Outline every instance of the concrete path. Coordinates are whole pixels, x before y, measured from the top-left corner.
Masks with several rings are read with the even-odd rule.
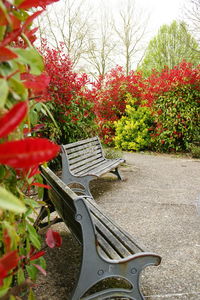
[[[95,199],[107,212],[114,220],[143,244],[150,251],[157,253],[162,256],[162,264],[158,267],[149,267],[141,275],[141,288],[147,300],[200,300],[200,161],[188,158],[179,158],[166,155],[141,154],[137,153],[124,153],[123,155],[126,160],[126,165],[120,168],[124,181],[118,181],[109,175],[92,183],[92,191]],[[80,260],[80,248],[66,230],[64,225],[57,224],[53,227],[62,233],[64,243],[62,249],[50,249],[46,257],[48,268],[47,278],[41,277],[39,281],[40,285],[36,290],[39,300],[48,299],[52,300],[69,299],[69,294],[74,284],[78,271]]]

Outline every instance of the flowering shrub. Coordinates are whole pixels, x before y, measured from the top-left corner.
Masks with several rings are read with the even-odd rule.
[[[125,150],[137,150],[135,151],[146,149],[150,147],[151,136],[150,135],[150,128],[153,124],[150,108],[144,105],[146,104],[141,102],[141,105],[137,105],[137,99],[132,98],[128,93],[127,98],[127,103],[125,111],[125,114],[119,121],[115,122],[116,130],[116,135],[114,139],[116,147]]]
[[[113,144],[113,139],[115,135],[115,127],[114,122],[120,119],[123,115],[125,111],[126,105],[126,95],[128,92],[131,96],[139,99],[140,93],[143,86],[142,77],[140,73],[135,73],[133,72],[126,76],[124,71],[121,67],[117,67],[107,74],[104,78],[100,77],[98,81],[94,86],[93,91],[92,89],[93,100],[95,104],[95,113],[98,119],[99,132],[100,136],[106,144],[111,145]]]
[[[79,75],[73,71],[71,62],[68,56],[64,53],[62,43],[59,50],[55,50],[48,48],[44,40],[41,51],[45,60],[45,68],[50,80],[49,85],[46,91],[43,95],[43,100],[48,101],[47,105],[55,120],[57,125],[57,128],[49,116],[42,116],[41,122],[45,124],[45,131],[42,133],[50,137],[59,143],[65,144],[91,135],[95,131],[96,127],[94,120],[95,116],[93,112],[94,103],[87,98],[87,85],[89,80],[86,74]]]
[[[35,135],[36,129],[32,126],[34,106],[34,100],[29,100],[45,89],[49,81],[48,77],[42,73],[44,68],[42,58],[32,45],[35,38],[34,34],[36,30],[30,28],[32,22],[43,10],[37,11],[33,13],[28,13],[29,9],[33,7],[40,7],[44,8],[54,0],[29,1],[29,0],[9,2],[5,0],[0,2],[0,298],[11,299],[22,299],[18,296],[29,287],[29,299],[34,299],[32,288],[33,282],[36,278],[37,272],[39,271],[45,274],[45,262],[43,256],[45,252],[41,247],[41,240],[33,225],[34,220],[31,215],[39,205],[36,201],[29,197],[30,190],[34,188],[49,187],[42,184],[39,169],[40,164],[50,160],[58,154],[59,150],[59,146],[46,139],[35,137],[28,137],[29,134]],[[55,234],[47,238],[47,245],[53,245],[52,238],[57,240],[53,243],[58,247],[61,241],[56,239]],[[41,85],[41,77],[43,80]]]

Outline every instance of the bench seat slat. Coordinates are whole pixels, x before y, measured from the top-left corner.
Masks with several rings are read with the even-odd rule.
[[[99,157],[99,158],[89,162],[77,168],[75,168],[71,170],[71,167],[70,169],[74,174],[78,175],[82,175],[82,174],[84,175],[91,174],[91,172],[89,171],[94,170],[97,168],[97,167],[102,165],[105,161],[105,159],[101,157]],[[95,172],[92,173],[92,174],[95,174]]]
[[[107,217],[103,210],[99,211],[98,206],[94,203],[91,202],[90,199],[87,199],[87,204],[91,212],[98,218],[99,218],[102,223],[109,228],[109,230],[113,232],[113,234],[114,234],[120,238],[123,243],[129,250],[132,254],[134,254],[139,252],[143,252],[145,251],[140,245],[139,247],[139,243],[131,237],[130,237],[128,233],[125,233],[125,231],[121,229],[118,225],[116,225],[114,221]]]
[[[119,254],[116,252],[104,238],[104,237],[97,232],[97,236],[98,244],[99,248],[98,248],[101,255],[106,258],[111,259],[119,259],[121,258]]]
[[[97,147],[95,147],[91,153],[91,150],[87,151],[81,151],[67,155],[68,156],[68,160],[70,163],[71,164],[75,161],[73,160],[78,160],[82,158],[83,157],[91,156],[91,154],[95,154],[94,155],[98,153],[101,153],[102,156],[102,152],[101,149],[100,149]]]
[[[66,150],[66,146],[68,145],[64,145],[65,151],[67,151],[68,154],[75,153],[79,151],[81,151],[96,147],[100,148],[98,147],[100,146],[98,142],[99,141],[94,141],[96,142],[92,142],[79,146],[73,147],[70,145]]]
[[[76,170],[76,175],[83,176],[89,174],[93,174],[97,176],[99,176],[118,166],[120,162],[121,162],[125,161],[120,159],[116,160],[111,160],[103,159],[99,164],[97,161],[97,164],[92,166],[88,166],[88,167],[85,171],[82,167],[82,170]]]
[[[92,165],[93,161],[98,161],[96,160],[102,159],[101,153],[93,153],[95,154],[91,156],[91,154],[83,157],[84,158],[79,157],[77,161],[77,159],[73,160],[73,164],[70,160],[70,170],[76,169],[77,168],[87,163],[90,163],[90,161]]]
[[[81,145],[87,144],[91,142],[96,142],[96,140],[99,144],[99,142],[97,135],[96,137],[89,138],[75,142],[68,144],[67,144],[63,146],[67,149],[71,147],[75,147]]]
[[[92,218],[95,226],[96,226],[97,231],[105,240],[109,241],[110,246],[121,256],[121,258],[127,257],[127,256],[131,255],[130,251],[127,250],[116,236],[112,234],[112,232],[101,222],[99,220],[94,214],[92,214]]]

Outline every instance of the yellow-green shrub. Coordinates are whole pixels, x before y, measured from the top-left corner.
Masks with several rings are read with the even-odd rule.
[[[144,102],[139,105],[137,99],[131,97],[131,95],[127,95],[127,103],[125,111],[125,115],[119,121],[115,122],[116,130],[116,135],[114,139],[116,148],[127,150],[133,150],[137,151],[142,150],[148,148],[151,141],[150,131],[149,129],[152,125],[152,120],[150,108],[146,106]]]

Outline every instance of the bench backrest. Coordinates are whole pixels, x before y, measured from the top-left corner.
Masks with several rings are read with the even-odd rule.
[[[76,142],[65,145],[62,145],[62,155],[68,156],[67,157],[67,159],[70,171],[74,174],[78,173],[81,171],[87,171],[87,168],[91,168],[91,166],[95,166],[96,165],[105,159],[102,148],[101,143],[98,137],[96,136],[97,137],[90,138]]]
[[[63,181],[59,180],[61,179],[55,175],[49,168],[45,168],[41,165],[42,176],[44,179],[47,185],[51,186],[51,189],[48,190],[48,196],[56,209],[60,216],[65,222],[68,227],[73,231],[74,235],[81,244],[82,242],[82,232],[80,224],[75,220],[76,209],[75,208],[74,204],[74,200],[77,199],[77,195],[68,187],[66,185]]]

